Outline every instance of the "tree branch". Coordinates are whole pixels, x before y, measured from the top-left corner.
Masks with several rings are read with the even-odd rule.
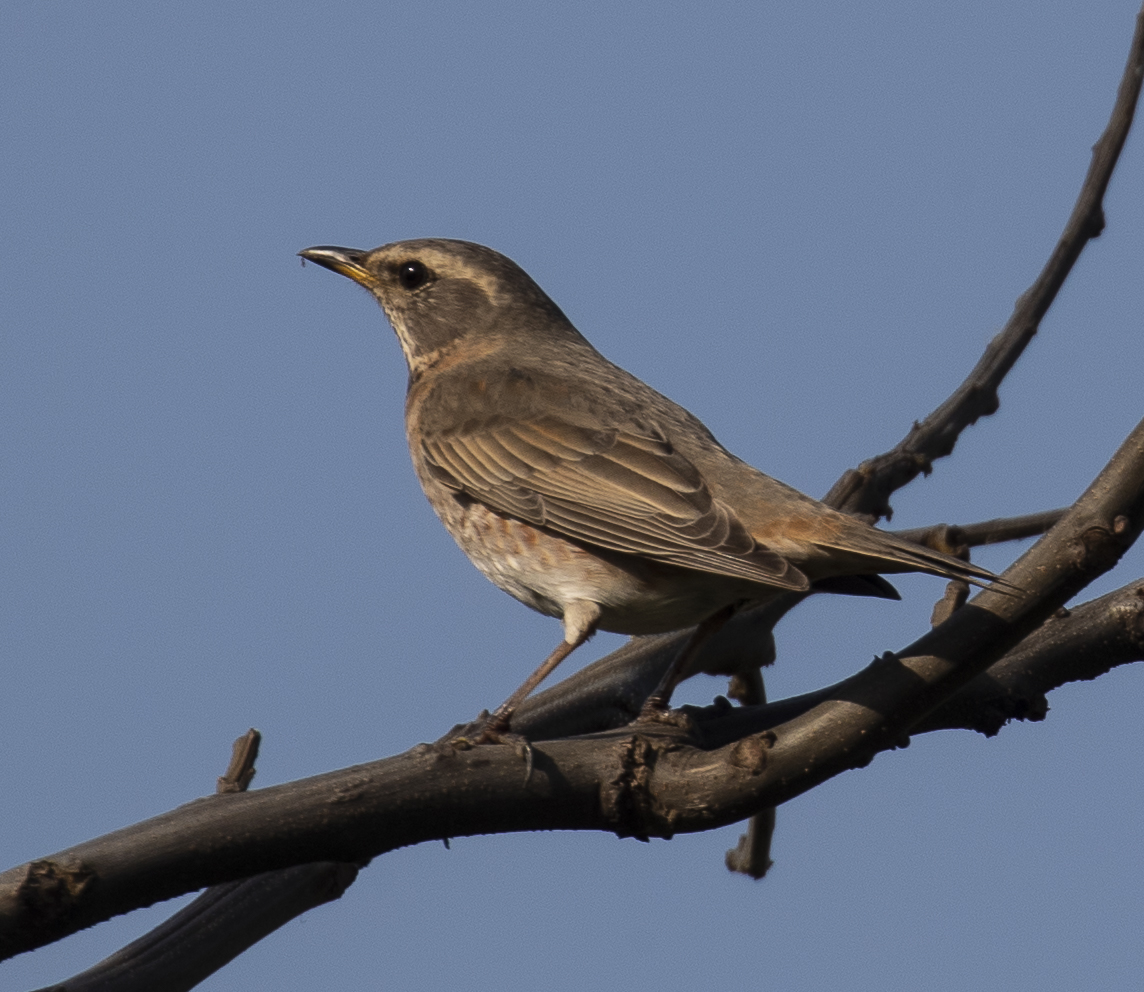
[[[951,454],[962,431],[981,417],[993,414],[999,407],[998,387],[1038,330],[1041,321],[1085,246],[1104,230],[1103,197],[1132,124],[1144,73],[1144,9],[1137,15],[1135,32],[1109,124],[1094,146],[1089,170],[1060,240],[1036,281],[1018,299],[1011,317],[961,386],[923,421],[915,424],[898,446],[846,472],[825,497],[827,504],[871,520],[892,517],[889,496],[921,473],[929,474],[934,460]]]
[[[1072,610],[1062,610],[979,677],[971,682],[913,728],[915,733],[944,729],[969,729],[992,737],[1011,719],[1042,720],[1047,712],[1047,693],[1069,682],[1095,679],[1120,665],[1144,660],[1144,579],[1139,580]]]
[[[264,790],[208,798],[0,875],[0,953],[6,956],[38,946],[130,909],[200,887],[312,861],[362,862],[398,846],[461,835],[539,829],[593,829],[644,837],[712,829],[787,800],[899,743],[915,725],[1019,642],[1089,581],[1113,566],[1144,525],[1144,427],[1143,421],[1064,519],[1005,573],[1021,592],[981,591],[971,604],[897,655],[888,655],[834,687],[827,699],[775,728],[751,729],[745,709],[721,705],[712,719],[681,719],[681,725],[642,724],[594,735],[535,744],[530,775],[513,747],[488,745],[464,750],[449,744],[423,745],[396,757]]]
[[[323,903],[339,898],[355,879],[359,866],[341,863],[317,862],[210,887],[192,902],[146,934],[81,973],[38,992],[186,992],[254,944],[290,920]],[[261,735],[252,729],[234,741],[232,757],[226,772],[217,781],[216,794],[244,793],[254,776]]]
[[[1000,518],[967,525],[938,524],[920,528],[893,531],[897,536],[931,548],[953,554],[961,549],[1023,539],[1045,533],[1061,519],[1068,509],[1062,508],[1038,513],[1006,518]]]
[[[896,447],[843,474],[824,498],[824,503],[872,522],[892,516],[890,495],[922,473],[930,473],[933,461],[951,453],[962,431],[982,416],[993,414],[999,407],[998,387],[1037,331],[1040,322],[1088,241],[1100,235],[1104,226],[1103,197],[1132,124],[1144,73],[1144,10],[1142,6],[1111,118],[1094,150],[1089,170],[1060,240],[1037,280],[1018,300],[1012,316],[960,387],[921,423],[917,423]],[[743,851],[763,849],[764,842],[754,838],[766,825],[754,821],[733,860],[747,874],[760,878],[766,871],[768,859],[749,863]],[[969,589],[951,587],[945,600],[934,609],[934,623],[944,620],[959,607]],[[776,604],[775,622],[801,599],[789,595]],[[955,538],[953,534],[930,535],[920,543]]]

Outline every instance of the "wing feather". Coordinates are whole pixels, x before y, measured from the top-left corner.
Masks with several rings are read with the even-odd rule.
[[[730,508],[713,498],[698,469],[653,428],[650,434],[586,428],[552,416],[512,421],[494,417],[482,424],[467,423],[464,429],[424,435],[420,450],[433,477],[495,510],[545,528],[564,537],[620,552],[641,555],[680,566],[793,590],[806,590],[810,583],[796,567],[752,537]]]

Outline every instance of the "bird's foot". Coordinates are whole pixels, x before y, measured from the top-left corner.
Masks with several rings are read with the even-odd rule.
[[[531,773],[533,752],[530,742],[522,735],[509,731],[509,721],[498,714],[489,715],[487,711],[483,711],[476,720],[464,726],[455,729],[460,731],[452,736],[448,743],[456,750],[468,750],[485,745],[503,745],[511,747],[525,760],[529,775]]]
[[[681,728],[689,731],[694,728],[694,720],[685,710],[673,709],[667,704],[651,696],[644,704],[635,722],[637,724],[655,724]]]

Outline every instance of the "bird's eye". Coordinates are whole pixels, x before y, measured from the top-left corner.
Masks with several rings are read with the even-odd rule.
[[[414,290],[426,284],[430,279],[430,271],[418,260],[409,260],[399,264],[397,272],[399,282],[406,290]]]

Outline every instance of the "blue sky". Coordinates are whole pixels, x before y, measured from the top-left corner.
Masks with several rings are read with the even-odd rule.
[[[937,4],[275,4],[11,3],[0,14],[6,243],[0,347],[0,623],[3,868],[43,855],[211,792],[235,736],[254,725],[265,734],[257,786],[397,753],[502,700],[559,638],[559,625],[516,604],[473,570],[433,517],[410,470],[401,421],[405,372],[393,333],[363,291],[294,255],[312,243],[367,247],[402,238],[447,235],[491,244],[527,269],[601,351],[692,410],[740,457],[816,496],[847,467],[891,446],[961,380],[1043,263],[1063,225],[1112,102],[1136,14],[1132,0]],[[963,732],[929,735],[782,808],[771,876],[755,884],[722,868],[737,829],[649,844],[574,833],[460,839],[381,857],[340,900],[290,924],[201,987],[469,989],[952,989],[1135,988],[1144,963],[1138,671],[1055,692],[1047,723],[1010,728],[991,742]],[[969,521],[1060,506],[1074,499],[1144,412],[1144,144],[1131,137],[1106,201],[1108,229],[1088,250],[1003,392],[1000,413],[966,432],[954,456],[897,496],[894,525]],[[820,597],[782,623],[772,696],[828,683],[924,631],[939,580],[905,577],[902,604]],[[164,904],[0,965],[0,987],[46,985],[90,964],[172,911]],[[1144,575],[1137,548],[1091,595]],[[677,698],[706,702],[724,686],[701,678]],[[620,642],[602,635],[569,664],[582,664]],[[1018,550],[1005,546],[977,557],[999,570]]]

